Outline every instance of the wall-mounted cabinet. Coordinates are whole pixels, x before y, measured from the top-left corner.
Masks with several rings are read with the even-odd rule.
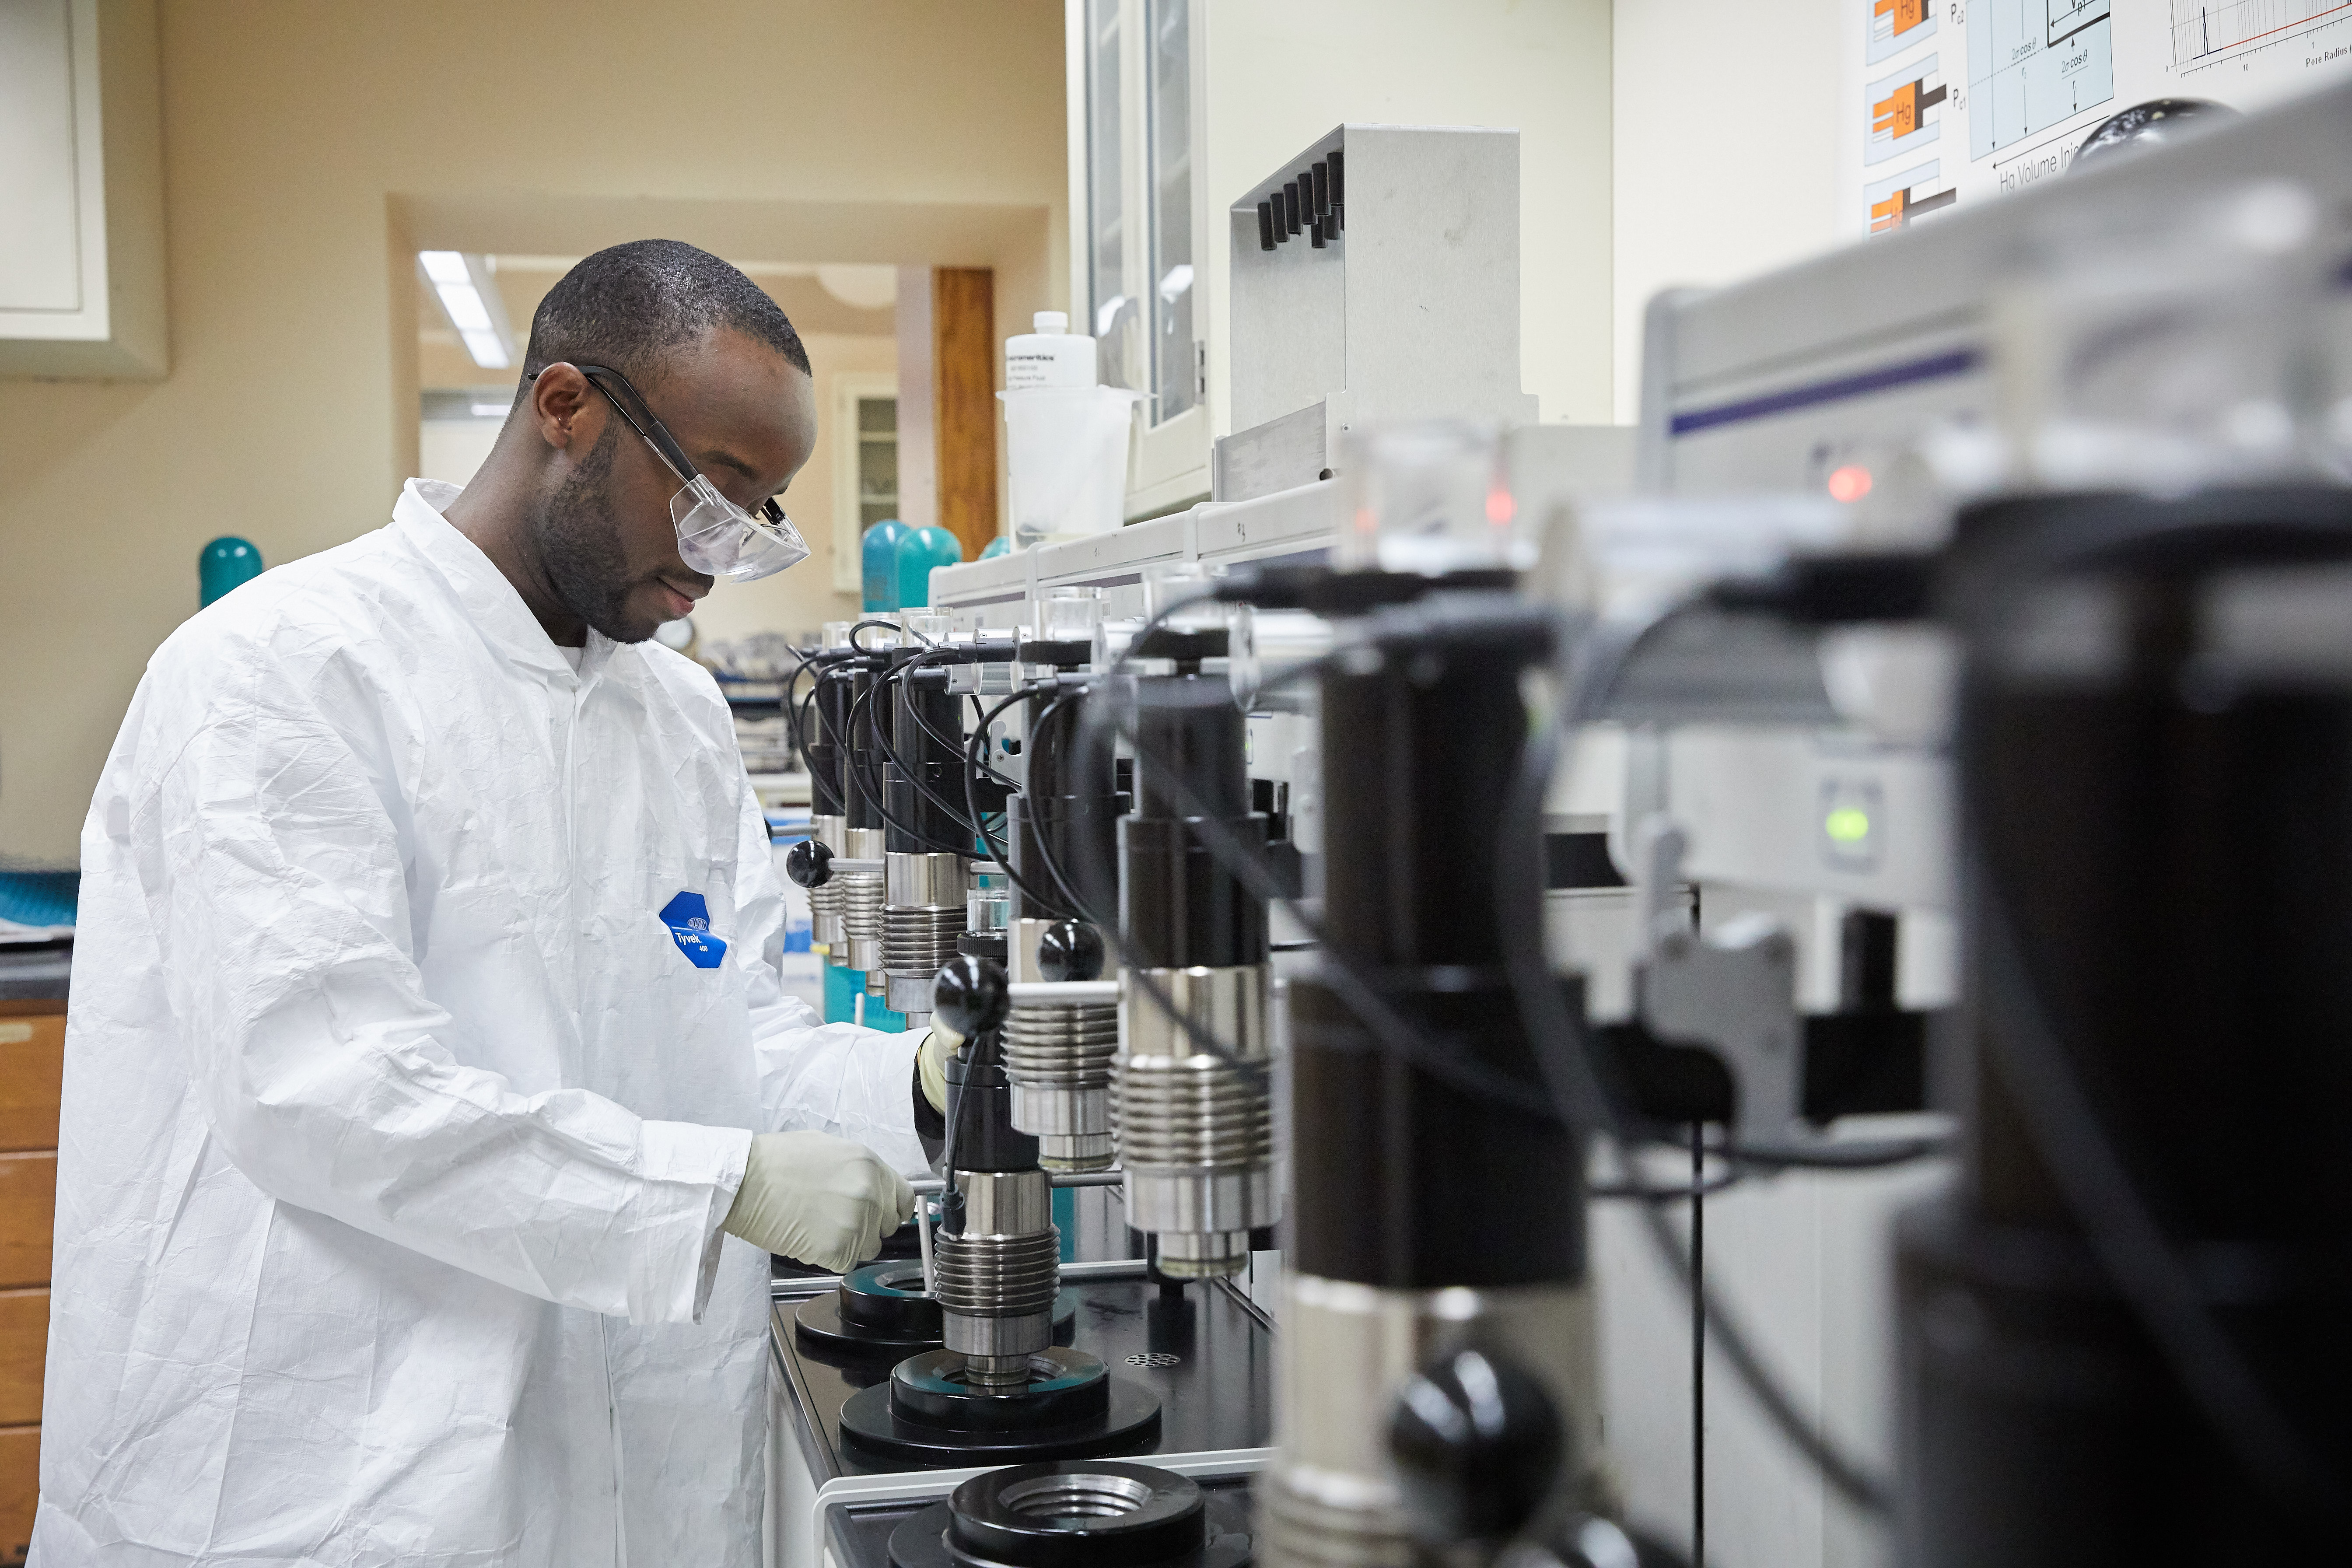
[[[1612,17],[1610,0],[1463,0],[1440,7],[1417,0],[1065,0],[1072,321],[1101,340],[1104,378],[1144,393],[1126,510],[1129,520],[1153,515],[1210,493],[1212,440],[1233,433],[1249,395],[1234,388],[1230,208],[1243,195],[1340,124],[1481,128],[1519,132],[1520,387],[1540,396],[1551,417],[1602,418],[1609,405]],[[1457,309],[1433,277],[1412,306],[1442,323]]]
[[[1149,515],[1207,494],[1212,417],[1208,405],[1206,269],[1199,248],[1212,237],[1204,184],[1196,176],[1198,135],[1204,107],[1204,44],[1198,0],[1068,0],[1075,316],[1098,341],[1103,381],[1144,393],[1130,473],[1129,516]]]
[[[846,372],[834,375],[834,507],[833,585],[836,592],[856,594],[862,589],[862,544],[865,530],[878,521],[901,517],[897,377],[886,374]]]
[[[155,15],[152,0],[0,0],[0,374],[95,379],[162,377],[167,368]]]

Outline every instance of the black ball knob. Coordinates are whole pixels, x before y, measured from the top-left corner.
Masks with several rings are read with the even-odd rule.
[[[1100,934],[1091,924],[1075,921],[1065,921],[1050,925],[1040,936],[1038,953],[1039,971],[1049,982],[1092,981],[1101,976],[1106,952]]]
[[[794,845],[786,856],[785,873],[796,884],[805,889],[815,889],[830,879],[833,851],[822,842],[812,837]]]
[[[933,986],[933,1008],[939,1019],[968,1039],[1001,1026],[1010,1005],[1004,967],[992,960],[965,955],[953,960],[940,969]]]
[[[1422,1370],[1399,1393],[1392,1412],[1388,1442],[1399,1470],[1407,1525],[1420,1542],[1433,1549],[1471,1542],[1501,1543],[1524,1531],[1558,1485],[1567,1456],[1567,1439],[1559,1412],[1540,1381],[1491,1349],[1461,1349],[1443,1356]]]

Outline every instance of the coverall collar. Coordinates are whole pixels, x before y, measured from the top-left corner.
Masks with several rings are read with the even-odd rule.
[[[443,517],[443,510],[460,496],[460,487],[427,478],[407,479],[394,510],[394,524],[446,578],[472,622],[491,644],[516,663],[556,679],[586,685],[601,673],[619,646],[593,628],[588,629],[585,653],[577,674],[513,586],[484,552]]]

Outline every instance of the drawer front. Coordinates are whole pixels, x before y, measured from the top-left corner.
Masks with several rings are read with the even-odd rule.
[[[44,1016],[0,1016],[0,1151],[50,1150],[57,1146],[65,1019],[61,1014]]]
[[[54,1152],[0,1153],[0,1289],[47,1284],[49,1278],[55,1208],[56,1156]]]
[[[39,1429],[37,1426],[0,1427],[0,1564],[20,1564],[26,1563],[38,1492]]]
[[[0,1426],[35,1424],[40,1419],[50,1291],[43,1288],[0,1290]],[[11,1543],[0,1539],[0,1555]]]

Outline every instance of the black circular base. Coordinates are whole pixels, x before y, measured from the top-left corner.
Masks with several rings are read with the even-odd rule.
[[[944,1500],[920,1510],[901,1522],[889,1537],[888,1552],[892,1568],[978,1568],[984,1563],[1014,1563],[1032,1556],[1068,1562],[1075,1548],[1083,1562],[1105,1568],[1141,1568],[1148,1561],[1157,1568],[1244,1568],[1253,1561],[1255,1545],[1247,1512],[1238,1500],[1222,1493],[1203,1492],[1202,1543],[1177,1555],[1148,1559],[1139,1553],[1158,1549],[1150,1539],[1139,1539],[1131,1545],[1103,1527],[1117,1521],[1099,1519],[1037,1519],[1037,1550],[988,1560],[961,1549],[950,1534],[955,1520],[953,1504]]]
[[[1138,1449],[1157,1440],[1161,1424],[1159,1396],[1128,1379],[1108,1375],[1094,1357],[1058,1348],[1039,1356],[1068,1370],[1033,1393],[988,1395],[972,1394],[937,1374],[952,1352],[936,1352],[899,1363],[887,1383],[858,1391],[841,1408],[840,1429],[845,1441],[896,1460],[939,1465],[1006,1464],[1030,1460],[1086,1458]]]
[[[843,1289],[857,1289],[868,1297],[868,1322],[846,1321],[843,1314],[842,1289],[805,1300],[795,1311],[796,1333],[802,1346],[833,1362],[842,1357],[892,1362],[942,1346],[937,1302],[920,1295],[920,1265],[911,1267],[912,1290],[906,1287],[909,1266],[898,1261],[866,1265],[846,1279]],[[1077,1302],[1076,1291],[1064,1290],[1055,1300],[1052,1334],[1055,1344],[1066,1345],[1074,1336]],[[892,1311],[870,1311],[877,1297],[886,1300],[893,1295],[903,1299]]]
[[[1064,1426],[1105,1415],[1108,1407],[1108,1377],[1104,1363],[1088,1352],[1055,1346],[1029,1358],[1029,1382],[1016,1393],[973,1386],[966,1381],[966,1357],[944,1349],[904,1359],[892,1369],[890,1383],[892,1414],[919,1425],[982,1432]]]

